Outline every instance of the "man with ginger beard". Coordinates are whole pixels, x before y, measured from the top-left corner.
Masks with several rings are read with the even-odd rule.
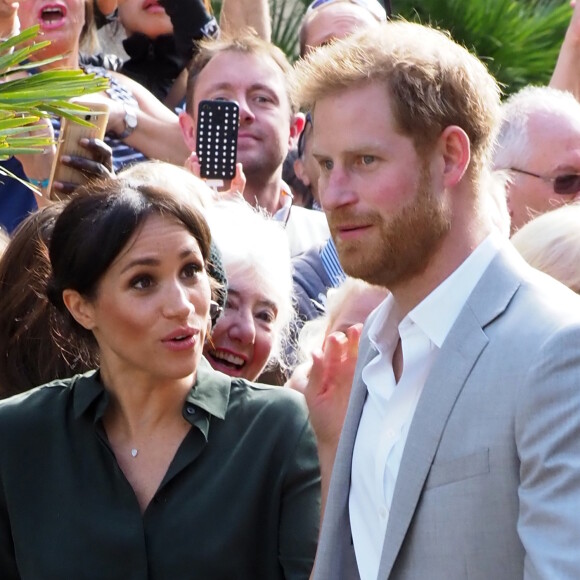
[[[496,184],[488,168],[500,115],[499,87],[482,63],[444,34],[426,26],[391,22],[318,50],[298,66],[295,79],[301,102],[313,112],[313,154],[320,167],[319,193],[344,270],[348,274],[388,288],[392,293],[368,318],[361,334],[357,327],[328,337],[323,350],[315,355],[306,394],[317,439],[322,475],[324,516],[313,578],[338,580],[495,578],[580,578],[580,559],[569,538],[580,538],[580,521],[575,515],[580,496],[580,297],[526,265],[494,224],[490,193]]]

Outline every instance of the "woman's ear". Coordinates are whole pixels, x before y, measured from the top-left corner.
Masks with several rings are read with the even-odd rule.
[[[91,302],[90,302],[76,290],[68,289],[63,290],[63,302],[70,313],[77,322],[87,330],[91,330],[95,327],[94,314],[94,310]]]

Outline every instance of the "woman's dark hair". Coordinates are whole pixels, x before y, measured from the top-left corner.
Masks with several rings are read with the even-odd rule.
[[[46,283],[50,276],[50,266],[47,246],[56,220],[63,208],[63,204],[55,203],[29,216],[14,233],[0,262],[0,399],[21,392],[55,379],[69,377],[97,366],[96,352],[81,343],[77,344],[61,327],[59,314],[46,298]]]
[[[211,235],[208,225],[200,211],[162,187],[137,183],[129,179],[112,178],[93,182],[76,190],[75,195],[57,219],[51,239],[49,255],[52,268],[52,277],[46,290],[51,302],[73,322],[63,302],[62,294],[65,289],[75,290],[88,299],[95,299],[100,280],[128,242],[149,216],[154,215],[172,216],[181,222],[197,241],[206,266],[210,258]],[[93,334],[74,322],[70,330],[75,330],[85,340],[94,345]]]

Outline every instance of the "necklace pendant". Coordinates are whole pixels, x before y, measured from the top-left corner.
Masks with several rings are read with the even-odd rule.
[[[131,449],[131,454],[134,459],[138,454],[138,449],[134,448]]]

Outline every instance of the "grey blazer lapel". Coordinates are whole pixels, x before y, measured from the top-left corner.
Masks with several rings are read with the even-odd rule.
[[[481,353],[489,341],[484,331],[485,326],[504,312],[520,284],[520,279],[514,270],[514,257],[510,251],[502,248],[487,269],[466,303],[443,345],[439,356],[426,382],[410,427],[397,479],[387,528],[378,577],[388,579],[416,509],[421,493],[430,470],[447,420],[462,389]]]

